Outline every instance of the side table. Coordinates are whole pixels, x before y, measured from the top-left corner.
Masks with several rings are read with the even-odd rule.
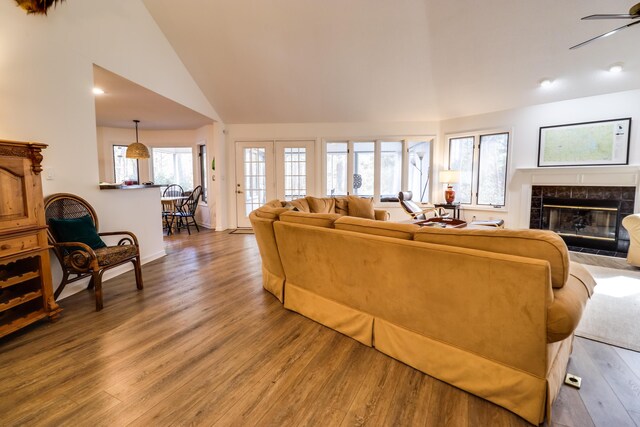
[[[433,205],[437,208],[442,208],[450,210],[452,210],[454,219],[460,219],[460,212],[461,208],[460,203],[446,204],[448,203],[443,203],[441,204],[435,204]]]

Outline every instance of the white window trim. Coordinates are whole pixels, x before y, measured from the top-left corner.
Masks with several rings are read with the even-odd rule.
[[[426,135],[408,136],[404,136],[380,136],[369,138],[364,137],[352,138],[322,138],[321,161],[321,191],[322,197],[327,197],[327,184],[326,180],[327,166],[327,143],[347,143],[348,154],[347,169],[347,193],[351,195],[353,188],[353,173],[354,169],[353,158],[354,143],[365,142],[374,142],[374,193],[373,198],[375,207],[397,207],[399,202],[381,202],[380,198],[381,168],[381,142],[402,142],[402,164],[401,191],[406,188],[408,182],[409,164],[409,148],[412,143],[429,142],[430,146],[429,156],[431,168],[430,166],[429,176],[431,187],[429,194],[429,204],[433,198],[435,170],[434,163],[434,148],[438,138],[434,135]]]
[[[468,210],[488,211],[497,212],[507,212],[508,201],[509,195],[508,188],[511,175],[511,153],[513,142],[513,133],[512,129],[502,128],[493,128],[495,129],[478,130],[466,132],[460,132],[445,134],[445,144],[443,170],[448,170],[450,151],[450,139],[474,137],[472,172],[472,195],[470,204],[461,204],[461,208]],[[477,204],[477,200],[479,173],[479,148],[480,136],[494,135],[496,134],[508,134],[508,139],[504,199],[504,205],[497,207],[490,205],[481,205]],[[438,182],[442,193],[444,190],[443,183]]]

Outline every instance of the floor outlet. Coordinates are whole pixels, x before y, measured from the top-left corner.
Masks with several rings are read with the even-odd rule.
[[[568,373],[567,372],[564,383],[578,389],[581,387],[581,381],[582,381],[581,377]]]

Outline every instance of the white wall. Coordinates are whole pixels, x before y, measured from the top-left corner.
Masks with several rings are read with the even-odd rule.
[[[101,217],[101,229],[127,229],[136,233],[140,240],[143,260],[147,260],[164,253],[158,203],[152,203],[151,198],[159,197],[152,189],[102,191],[98,190],[99,175],[94,98],[92,94],[94,63],[218,121],[218,115],[202,93],[140,0],[83,0],[63,2],[51,9],[48,16],[29,16],[12,1],[0,1],[0,124],[0,137],[4,139],[42,142],[50,145],[43,153],[45,170],[54,171],[54,179],[43,181],[45,195],[57,192],[76,193],[91,202]]]
[[[495,129],[512,130],[512,137],[509,155],[508,190],[505,212],[493,210],[465,211],[468,221],[473,214],[479,219],[504,218],[507,226],[516,227],[528,227],[528,223],[522,219],[528,217],[529,204],[523,202],[520,195],[527,183],[528,174],[517,169],[535,168],[537,164],[539,127],[544,126],[620,118],[632,117],[630,152],[629,165],[640,165],[640,90],[629,91],[551,103],[499,112],[442,121],[440,125],[440,157],[436,159],[440,163],[439,168],[446,164],[446,135],[469,131]],[[604,174],[611,170],[594,167],[579,169],[592,173],[601,174],[605,182]],[[544,168],[541,173],[545,173],[550,168]]]
[[[392,122],[390,123],[307,123],[285,124],[226,124],[227,133],[226,138],[228,177],[226,189],[229,202],[227,211],[230,227],[236,227],[237,221],[235,184],[236,186],[235,145],[236,141],[283,140],[315,140],[315,190],[312,195],[320,196],[322,183],[321,170],[322,139],[374,138],[408,136],[433,137],[438,134],[439,127],[437,122]],[[402,221],[409,218],[398,205],[387,206],[382,207],[390,212],[392,220]]]

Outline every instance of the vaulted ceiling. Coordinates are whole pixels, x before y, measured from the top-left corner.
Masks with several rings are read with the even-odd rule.
[[[228,123],[344,122],[439,120],[567,99],[640,88],[640,27],[631,28],[575,50],[568,50],[571,46],[629,21],[580,21],[581,16],[597,13],[626,13],[634,0],[482,0],[193,0],[186,2],[171,0],[142,0],[221,118]],[[606,71],[608,65],[624,62],[624,72],[614,76]],[[553,79],[555,84],[544,90],[537,83],[545,77]]]

